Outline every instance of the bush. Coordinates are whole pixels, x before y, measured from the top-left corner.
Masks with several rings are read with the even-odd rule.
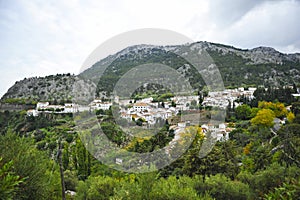
[[[33,144],[32,140],[28,138],[21,138],[14,133],[8,133],[4,136],[0,136],[0,154],[2,157],[4,162],[8,162],[13,161],[13,167],[12,171],[16,174],[23,178],[24,178],[24,182],[20,184],[19,188],[16,192],[15,199],[43,199],[46,197],[53,199],[55,194],[54,191],[56,192],[56,195],[60,194],[60,187],[56,187],[59,185],[59,179],[52,179],[53,182],[49,182],[49,178],[47,174],[47,168],[50,164],[50,163],[44,152],[38,151]]]
[[[200,198],[200,196],[198,196],[197,192],[194,188],[194,184],[192,179],[188,177],[184,176],[177,179],[175,176],[170,176],[169,178],[165,179],[162,178],[154,184],[153,188],[150,194],[149,195],[149,199],[164,200],[182,200],[211,199],[208,195],[204,198]]]
[[[16,192],[17,188],[24,180],[24,177],[23,179],[21,178],[13,172],[13,161],[12,161],[5,163],[2,162],[2,158],[0,156],[0,193],[1,199],[13,199],[14,196]]]
[[[298,172],[293,167],[287,168],[284,167],[276,163],[274,163],[266,169],[264,170],[259,171],[253,174],[252,174],[248,172],[241,172],[236,178],[244,183],[247,183],[251,188],[252,190],[257,196],[262,197],[267,193],[271,191],[275,188],[280,186],[288,177],[293,177],[297,176]]]
[[[110,199],[110,197],[114,195],[114,188],[117,187],[117,181],[110,177],[105,177],[99,176],[97,177],[88,177],[90,178],[85,181],[86,182],[80,181],[77,188],[76,187],[77,191],[76,199],[79,200],[83,199],[86,200],[105,200]]]
[[[236,200],[253,199],[253,195],[251,192],[251,190],[248,185],[238,181],[232,181],[230,180],[226,177],[220,174],[217,174],[217,175],[209,177],[205,179],[205,182],[203,182],[202,178],[198,177],[198,179],[195,183],[195,188],[199,195],[200,194],[205,194],[205,192],[209,192],[210,195],[214,198],[218,200],[221,199],[232,199]]]

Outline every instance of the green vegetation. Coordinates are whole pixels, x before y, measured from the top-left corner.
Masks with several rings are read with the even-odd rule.
[[[188,79],[191,85],[195,90],[199,90],[204,84],[204,82],[201,76],[193,66],[186,68],[185,64],[187,64],[186,60],[180,57],[176,54],[168,51],[168,52],[158,48],[151,49],[151,55],[149,52],[141,50],[138,57],[134,54],[127,54],[119,57],[112,62],[106,69],[100,79],[96,79],[97,85],[96,95],[98,95],[102,92],[105,91],[108,97],[111,93],[115,85],[122,76],[134,67],[145,64],[157,63],[169,66],[176,70],[180,68],[184,68],[185,72],[183,75]],[[150,93],[158,94],[167,93],[169,88],[165,88],[158,84],[149,83],[146,87],[141,87],[136,90],[137,93],[133,93],[133,97],[139,98],[141,94],[141,96],[147,91],[151,91]],[[90,71],[89,70],[80,75],[84,76],[84,77],[94,79],[90,76],[93,76],[98,73],[96,71],[89,75]],[[96,63],[94,68],[91,68],[91,70],[102,71],[101,69],[97,69],[97,67],[102,67]],[[144,77],[148,77],[149,74],[139,74],[139,76]],[[166,76],[162,74],[162,78]],[[172,83],[175,84],[182,84],[180,83]]]
[[[3,102],[3,103],[14,104],[21,104],[32,105],[36,105],[37,103],[37,101],[36,100],[21,98],[6,98],[8,99],[4,99]]]
[[[243,87],[258,87],[254,94],[254,99],[242,97],[236,101],[244,104],[236,108],[229,106],[227,110],[226,121],[232,130],[227,141],[217,142],[206,157],[198,157],[203,143],[211,138],[210,132],[204,134],[200,126],[190,126],[180,136],[184,139],[177,144],[183,146],[192,136],[191,132],[195,131],[195,136],[186,152],[178,159],[166,167],[150,173],[136,174],[117,171],[95,159],[85,147],[88,142],[79,137],[72,114],[42,113],[37,117],[27,116],[25,111],[8,111],[0,112],[0,199],[61,199],[60,157],[64,176],[65,189],[76,192],[75,196],[67,195],[67,199],[89,200],[98,199],[124,200],[135,199],[139,200],[150,199],[172,200],[219,199],[300,199],[300,103],[291,94],[296,93],[299,76],[300,63],[285,60],[281,63],[256,63],[227,49],[232,49],[241,53],[246,51],[218,44],[211,44],[222,49],[206,49],[219,69],[226,88]],[[180,56],[157,47],[142,49],[119,56],[105,69],[101,61],[80,75],[97,84],[96,92],[98,96],[103,92],[108,96],[112,93],[115,85],[120,78],[135,67],[143,64],[158,63],[169,66],[180,73],[190,84],[199,97],[199,102],[192,100],[190,108],[197,109],[209,91],[201,76],[193,66]],[[140,153],[151,152],[167,146],[175,137],[175,133],[169,124],[161,120],[160,129],[153,135],[152,130],[144,128],[144,120],[138,119],[128,123],[119,117],[117,108],[113,106],[109,111],[98,110],[94,113],[86,112],[79,116],[75,116],[76,120],[83,121],[85,135],[98,137],[89,120],[84,115],[94,114],[107,138],[124,151]],[[16,82],[2,98],[1,103],[29,106],[35,105],[39,101],[48,101],[52,104],[63,104],[72,100],[72,87],[79,77],[69,74],[58,74],[42,78],[35,77]],[[156,83],[148,83],[137,89],[131,96],[135,100],[151,96],[161,106],[173,96],[172,91]],[[82,81],[78,88],[78,96],[86,100],[95,88],[89,81]],[[202,118],[210,118],[211,113],[218,111],[213,108],[205,108]],[[187,46],[178,47],[178,52],[190,53],[191,49]],[[124,133],[126,129],[131,130],[130,134]],[[290,85],[294,87],[282,87],[279,85]],[[137,74],[146,78],[148,74]],[[291,111],[285,108],[291,104]],[[164,73],[160,78],[166,78]],[[63,150],[59,150],[60,143]],[[177,106],[172,101],[172,106]]]
[[[287,111],[283,103],[276,101],[272,102],[260,101],[256,107],[245,104],[236,108],[228,108],[227,120],[233,129],[229,135],[230,140],[216,143],[209,154],[203,158],[199,157],[199,152],[204,141],[210,138],[209,132],[205,135],[199,125],[186,128],[187,132],[181,134],[183,141],[178,145],[184,145],[185,140],[191,137],[191,132],[196,131],[195,137],[187,151],[178,159],[164,168],[154,172],[142,174],[135,174],[122,172],[112,169],[95,159],[87,150],[75,129],[76,125],[71,114],[58,114],[44,113],[38,117],[26,116],[26,112],[0,112],[1,133],[0,140],[0,186],[1,198],[10,199],[61,199],[61,191],[58,156],[58,142],[62,141],[62,163],[64,174],[66,190],[76,191],[76,196],[67,195],[67,199],[183,199],[298,199],[300,195],[299,181],[300,161],[300,122],[299,103],[293,101],[291,111]],[[155,151],[164,147],[174,138],[174,132],[168,124],[163,124],[161,129],[155,135],[151,135],[148,130],[140,126],[133,128],[130,136],[124,133],[123,128],[127,129],[135,125],[134,122],[125,126],[121,129],[114,121],[119,119],[117,115],[112,115],[117,111],[114,105],[109,111],[94,111],[102,129],[110,141],[127,151],[142,153]],[[276,129],[273,128],[275,118],[283,119],[287,118],[286,122]],[[86,133],[94,134],[92,127],[89,127],[90,121],[83,123],[87,126]],[[84,112],[82,116],[76,116],[77,120],[84,120],[83,116],[89,114]]]
[[[282,59],[282,62],[273,62],[277,55],[272,55],[273,51],[268,53],[270,57],[275,57],[270,62],[262,55],[261,57],[253,52],[219,44],[210,44],[206,50],[220,71],[224,84],[225,88],[244,87],[257,87],[262,85],[265,87],[271,87],[275,86],[279,87],[283,85],[291,85],[299,82],[299,76],[300,62],[296,61],[291,61],[283,56],[277,59]],[[131,51],[121,56],[114,55],[111,57],[98,62],[89,69],[79,75],[87,79],[92,80],[97,84],[97,89],[96,94],[98,95],[103,92],[109,96],[113,90],[114,86],[122,76],[137,66],[145,64],[156,63],[166,65],[181,73],[190,84],[195,91],[202,89],[205,84],[199,72],[185,59],[170,51],[166,51],[162,48],[156,47],[149,49],[140,49],[136,51]],[[160,93],[165,92],[171,88],[164,88],[160,85],[150,83],[145,86],[138,88],[133,97],[138,98],[142,96],[149,90],[152,94],[156,92]],[[184,55],[192,55],[193,50],[186,46],[176,46],[177,52],[184,52]],[[138,74],[145,78],[150,74]],[[263,100],[270,101],[277,99],[272,97],[268,99]],[[276,98],[281,102],[286,102],[281,98]],[[106,61],[115,58],[112,63]],[[246,59],[243,55],[248,55]],[[249,57],[255,58],[253,60]],[[263,62],[259,61],[261,58]],[[176,85],[177,83],[172,83]]]
[[[17,187],[25,180],[21,178],[19,177],[21,176],[15,175],[15,173],[13,171],[13,162],[12,160],[6,163],[3,163],[3,160],[0,156],[0,194],[2,199],[12,199],[15,195]]]

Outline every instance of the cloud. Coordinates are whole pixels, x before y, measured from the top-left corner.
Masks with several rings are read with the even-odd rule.
[[[190,32],[196,33],[193,37],[199,40],[204,40],[233,45],[242,48],[253,48],[259,46],[270,46],[284,52],[299,52],[300,46],[300,27],[296,25],[298,20],[300,17],[300,2],[296,1],[246,1],[234,0],[232,3],[224,5],[219,3],[222,0],[212,1],[209,7],[209,13],[204,19],[202,16],[194,18],[188,25],[192,30]]]
[[[244,15],[240,20],[235,23],[226,31],[226,35],[227,39],[230,43],[241,44],[246,47],[254,47],[258,45],[264,45],[283,48],[291,45],[295,45],[300,47],[300,42],[299,38],[300,28],[297,24],[300,16],[300,6],[299,2],[291,1],[287,1],[277,2],[271,1],[273,2],[267,2]]]
[[[246,14],[254,8],[259,6],[265,1],[263,0],[232,0],[226,4],[225,4],[223,0],[213,0],[215,1],[211,1],[210,7],[210,11],[209,15],[213,23],[220,28],[225,28],[233,23],[234,23],[239,20]]]
[[[274,47],[279,50],[286,52],[294,52],[300,50],[300,30],[297,21],[300,17],[300,1],[289,0],[277,1],[243,0],[233,0],[227,3],[222,0],[206,1],[192,0],[188,1],[172,0],[163,1],[159,0],[146,1],[132,0],[123,1],[119,0],[106,1],[102,0],[98,1],[63,0],[54,2],[50,1],[0,1],[0,76],[1,82],[0,95],[4,93],[15,81],[28,76],[39,76],[66,72],[78,73],[83,62],[96,47],[113,36],[130,30],[142,28],[160,28],[173,30],[186,35],[194,40],[203,40],[228,44],[244,48],[250,48],[262,45]]]

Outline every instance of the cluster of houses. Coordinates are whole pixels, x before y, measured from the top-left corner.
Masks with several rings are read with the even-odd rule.
[[[63,105],[50,105],[49,102],[38,102],[36,106],[36,109],[31,109],[27,111],[27,115],[30,116],[34,116],[34,117],[38,116],[40,112],[53,113],[74,113],[79,111],[79,105],[72,103],[66,103]]]
[[[154,103],[136,102],[138,103],[134,103],[132,107],[126,109],[124,108],[121,109],[120,114],[121,117],[130,120],[137,120],[141,118],[142,119],[147,122],[148,125],[154,125],[157,121],[159,119],[167,120],[169,118],[178,114],[178,109],[175,108],[177,107],[171,107],[167,106],[163,107],[161,105],[160,107],[158,103]]]
[[[27,115],[29,116],[33,116],[35,117],[39,115],[39,113],[43,112],[48,113],[73,113],[85,111],[98,110],[102,109],[103,110],[108,110],[112,105],[112,103],[110,102],[104,102],[99,99],[95,99],[87,106],[75,104],[76,103],[66,103],[63,105],[52,105],[48,102],[38,102],[35,109],[31,109],[27,111]]]
[[[163,103],[163,107],[159,102],[153,102],[153,98],[142,99],[132,104],[133,100],[119,101],[119,105],[123,105],[120,111],[120,117],[124,118],[128,120],[136,120],[140,118],[144,120],[146,125],[149,126],[154,125],[157,121],[160,118],[164,120],[168,120],[169,123],[174,130],[180,130],[193,123],[188,121],[176,120],[176,115],[181,111],[190,110],[190,106],[192,101],[198,101],[199,97],[197,96],[178,96],[170,99],[170,101]],[[202,125],[201,127],[204,133],[211,131],[214,138],[219,141],[229,140],[229,132],[233,129],[228,127],[226,123],[222,123],[217,125],[207,124]],[[172,102],[174,102],[172,107]]]
[[[242,86],[241,88],[233,89],[227,89],[223,91],[213,92],[209,92],[207,97],[205,97],[202,103],[202,106],[206,106],[223,108],[227,108],[230,103],[231,107],[235,106],[236,107],[240,105],[234,101],[239,97],[243,96],[249,98],[249,99],[253,99],[254,98],[253,94],[256,89],[257,88],[253,88],[249,87],[248,90],[245,90]]]
[[[229,125],[226,123],[222,123],[218,125],[207,124],[203,124],[201,127],[204,134],[208,132],[206,131],[210,131],[211,132],[213,137],[216,138],[217,141],[225,141],[229,139],[229,133],[234,129],[227,126]]]
[[[113,101],[120,106],[120,117],[131,121],[141,119],[148,126],[154,125],[159,120],[168,120],[175,117],[180,111],[190,110],[192,105],[199,102],[199,96],[174,96],[169,101],[161,102],[154,102],[151,97],[135,101],[133,99],[121,100],[117,97]],[[100,99],[94,99],[88,106],[84,106],[72,103],[67,103],[63,105],[50,105],[49,102],[38,102],[35,109],[26,111],[28,116],[38,116],[40,112],[59,113],[73,113],[88,110],[88,111],[97,110],[108,110],[114,104],[110,101],[103,101]],[[244,88],[239,88],[235,89],[229,89],[218,92],[209,92],[207,97],[205,97],[201,105],[205,107],[207,106],[225,108],[231,103],[231,105],[239,106],[235,101],[238,97],[243,96],[250,98],[253,98],[253,94],[256,88],[249,88],[248,90],[244,90]],[[217,134],[216,136],[218,140],[224,139],[228,139],[228,134],[230,130],[227,128],[225,124],[220,124],[218,127],[210,125],[202,125],[203,132],[210,130]],[[188,122],[178,121],[176,125],[179,128],[184,128]]]
[[[156,123],[158,119],[166,120],[172,117],[178,115],[179,111],[190,110],[189,106],[192,101],[198,102],[199,96],[177,96],[170,98],[170,101],[160,102],[154,102],[152,97],[147,98],[136,101],[132,100],[119,100],[115,101],[121,106],[120,117],[124,118],[128,120],[133,120],[143,119],[148,125],[152,125]]]
[[[177,96],[171,98],[171,101],[164,102],[162,107],[158,102],[153,102],[153,98],[146,98],[138,101],[129,109],[121,109],[121,115],[123,118],[130,119],[138,117],[139,118],[143,118],[147,121],[151,122],[155,121],[155,118],[159,118],[166,119],[173,115],[177,114],[179,110],[183,111],[191,109],[192,104],[199,101],[199,96]],[[69,113],[79,112],[87,110],[108,110],[112,106],[112,102],[108,101],[103,101],[100,99],[94,99],[88,106],[84,106],[72,103],[67,103],[63,105],[50,105],[49,102],[38,102],[36,108],[32,110],[28,110],[27,114],[29,115],[38,116],[39,112]],[[223,91],[213,92],[209,92],[207,97],[205,97],[202,103],[202,106],[207,106],[225,108],[231,103],[231,107],[232,105],[239,106],[235,101],[238,97],[243,96],[250,98],[250,99],[254,97],[253,94],[256,88],[249,88],[246,90],[243,88],[238,88],[236,89],[227,89]],[[123,100],[119,100],[119,98],[115,96],[114,102],[124,107],[132,105],[133,99]],[[173,102],[176,106],[172,106],[171,102]]]
[[[92,101],[89,105],[90,109],[93,110],[110,110],[108,109],[112,106],[112,102],[104,101],[103,101],[100,99],[96,99]]]

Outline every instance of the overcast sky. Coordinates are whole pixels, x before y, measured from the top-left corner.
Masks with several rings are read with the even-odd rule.
[[[159,28],[172,30],[185,35],[195,41],[202,40],[232,45],[241,48],[251,48],[259,46],[270,46],[282,52],[289,53],[300,52],[300,2],[295,0],[272,1],[252,0],[209,0],[153,0],[149,1],[133,0],[97,0],[93,1],[87,0],[59,0],[55,1],[31,0],[0,0],[0,96],[2,96],[15,81],[28,77],[70,72],[78,74],[83,62],[96,47],[108,39],[118,34],[135,29],[146,28]]]

